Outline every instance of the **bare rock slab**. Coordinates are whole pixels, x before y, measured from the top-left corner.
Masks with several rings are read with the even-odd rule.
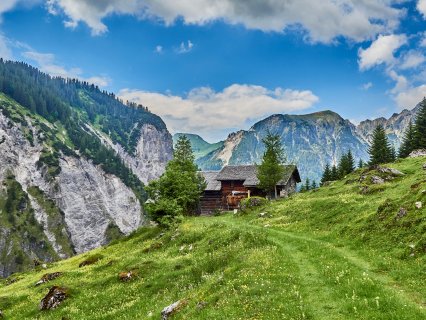
[[[40,280],[34,285],[37,286],[38,286],[44,283],[48,282],[57,278],[61,276],[63,274],[60,272],[53,272],[55,273],[50,273],[44,274]]]

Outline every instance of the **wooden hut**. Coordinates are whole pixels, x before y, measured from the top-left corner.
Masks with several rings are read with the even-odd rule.
[[[257,175],[257,169],[256,165],[237,165],[233,166],[226,166],[220,171],[215,171],[202,172],[207,182],[207,187],[201,200],[201,212],[207,214],[215,210],[232,209],[238,208],[241,199],[253,196],[266,196],[265,192],[258,188],[259,182]],[[277,190],[280,197],[286,197],[295,192],[297,183],[301,182],[300,176],[296,165],[284,165],[285,171],[283,177],[277,184]]]

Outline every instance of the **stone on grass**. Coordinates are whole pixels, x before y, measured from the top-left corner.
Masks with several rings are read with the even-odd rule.
[[[417,149],[419,150],[412,151],[409,156],[409,158],[414,158],[419,157],[426,156],[426,149]]]
[[[417,202],[416,201],[415,206],[417,209],[421,209],[422,207],[422,202]]]
[[[161,312],[161,319],[163,320],[167,320],[172,315],[180,308],[182,304],[181,300],[179,300],[168,306],[164,308]]]
[[[400,219],[401,218],[406,216],[407,214],[407,210],[404,208],[402,206],[396,216],[396,218]]]
[[[126,282],[132,280],[137,276],[137,272],[133,270],[125,272],[120,272],[119,275],[119,280],[123,282]]]
[[[0,308],[0,319],[4,318],[4,314],[2,310]]]
[[[424,171],[425,169],[426,171],[426,163],[424,163],[422,167]]]
[[[372,176],[371,179],[372,183],[375,184],[384,184],[385,182],[386,181],[382,178],[378,176]]]
[[[385,167],[380,167],[380,165],[377,169],[379,172],[384,173],[390,174],[394,176],[401,176],[405,174],[396,169]]]
[[[196,306],[198,310],[204,309],[204,308],[207,304],[207,302],[203,301],[199,301],[201,302],[198,302]]]
[[[60,305],[67,297],[68,295],[68,291],[66,288],[55,286],[53,286],[49,291],[45,297],[41,300],[39,306],[40,310],[48,310],[53,309]]]
[[[38,286],[45,283],[55,279],[62,275],[62,273],[60,272],[53,272],[55,273],[50,273],[44,274],[41,278],[35,285],[36,286]]]
[[[267,213],[266,212],[262,212],[257,215],[261,218],[262,218],[266,217]]]

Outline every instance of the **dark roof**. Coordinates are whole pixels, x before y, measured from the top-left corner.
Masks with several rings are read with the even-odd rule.
[[[225,166],[217,175],[216,179],[220,181],[244,181],[243,186],[256,186],[260,183],[257,177],[257,169],[256,165],[237,165],[235,166]],[[277,185],[282,186],[286,185],[290,178],[294,175],[297,182],[301,182],[300,176],[297,167],[294,165],[284,165],[285,171],[283,177],[283,179],[278,182]]]
[[[216,179],[217,175],[218,175],[219,171],[201,171],[200,173],[204,178],[207,184],[205,191],[220,191],[221,189],[221,182]]]

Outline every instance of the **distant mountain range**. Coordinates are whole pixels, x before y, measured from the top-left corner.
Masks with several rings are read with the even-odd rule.
[[[303,178],[308,178],[319,181],[326,163],[336,164],[343,154],[351,150],[356,160],[368,160],[368,148],[375,127],[379,124],[384,126],[390,141],[398,149],[409,121],[416,115],[419,106],[411,110],[405,110],[400,113],[396,113],[388,119],[384,118],[363,121],[357,126],[333,111],[326,111],[303,115],[276,114],[256,123],[248,130],[242,130],[229,134],[227,140],[212,144],[208,143],[199,136],[194,134],[184,134],[191,140],[197,163],[202,170],[218,170],[225,165],[260,163],[264,148],[262,140],[269,131],[280,136],[286,151],[288,162],[297,164]],[[174,135],[175,141],[182,132]]]

